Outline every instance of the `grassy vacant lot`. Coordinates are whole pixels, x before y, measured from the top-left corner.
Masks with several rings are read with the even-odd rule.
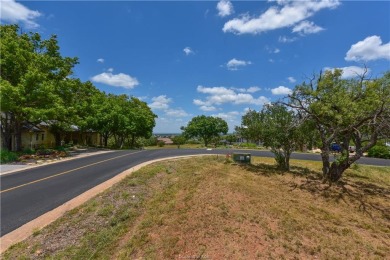
[[[14,246],[3,255],[3,259],[36,259],[40,258],[59,259],[261,259],[383,259],[390,256],[390,167],[377,167],[357,166],[348,171],[342,183],[330,187],[322,183],[318,176],[321,165],[315,162],[292,161],[292,173],[282,173],[275,170],[272,159],[254,158],[252,166],[242,166],[226,163],[224,157],[206,157],[156,163],[144,168],[82,206],[73,210],[43,230],[38,230],[27,240]]]

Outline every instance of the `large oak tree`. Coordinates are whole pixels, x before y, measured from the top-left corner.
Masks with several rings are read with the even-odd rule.
[[[195,117],[190,121],[186,127],[180,127],[183,131],[184,136],[187,138],[197,137],[203,140],[206,147],[214,138],[218,137],[222,134],[226,134],[228,131],[228,127],[227,123],[222,118],[202,115]]]

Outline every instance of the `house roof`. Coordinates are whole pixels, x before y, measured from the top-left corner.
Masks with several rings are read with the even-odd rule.
[[[22,128],[30,132],[45,132],[42,129],[35,125],[31,123],[27,122],[25,122],[22,126]]]
[[[158,141],[162,141],[166,144],[173,144],[173,141],[169,138],[157,138]]]

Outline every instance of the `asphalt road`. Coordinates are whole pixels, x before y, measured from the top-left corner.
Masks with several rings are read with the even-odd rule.
[[[156,159],[175,156],[202,154],[224,154],[244,151],[230,150],[183,149],[165,149],[161,150],[135,150],[117,151],[95,155],[24,170],[0,176],[1,194],[1,237],[26,223],[57,207],[97,185],[134,166],[144,162]],[[390,166],[390,160],[366,158],[361,158],[357,163],[384,166]],[[292,159],[311,160],[320,160],[319,154],[311,154],[297,153],[292,155]],[[253,156],[274,157],[269,151],[263,151],[247,150]]]

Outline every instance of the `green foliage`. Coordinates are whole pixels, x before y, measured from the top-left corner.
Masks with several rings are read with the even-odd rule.
[[[157,142],[157,145],[160,147],[164,147],[165,146],[165,142],[160,140],[160,141]]]
[[[368,156],[371,157],[387,159],[390,159],[390,147],[384,146],[386,145],[381,145],[379,144],[374,146],[368,150]]]
[[[25,148],[22,152],[23,154],[32,155],[30,154],[35,154],[36,152],[36,151],[30,148]]]
[[[246,148],[257,148],[257,145],[255,143],[251,143],[245,142],[247,143],[240,143],[239,147]]]
[[[60,151],[66,151],[67,149],[63,146],[57,146],[55,149],[55,150]]]
[[[186,138],[182,135],[178,136],[174,136],[172,139],[173,143],[178,146],[179,149],[180,147],[180,146],[186,143]]]
[[[341,70],[335,70],[326,72],[313,77],[309,82],[296,86],[294,92],[289,96],[290,102],[288,105],[298,112],[300,116],[310,122],[311,128],[316,129],[321,146],[322,154],[324,178],[330,181],[338,181],[346,169],[356,161],[376,143],[378,139],[390,136],[390,71],[386,72],[383,77],[376,79],[367,79],[365,73],[352,79],[343,79]],[[329,147],[332,142],[337,142],[342,143],[342,148],[347,153],[331,164],[330,159],[330,151]],[[356,145],[356,153],[352,155],[349,154],[348,147],[352,144]]]
[[[237,136],[234,134],[230,134],[226,136],[225,137],[226,141],[230,143],[228,144],[231,144],[237,141]]]
[[[137,143],[138,147],[151,146],[156,146],[157,144],[157,138],[154,136],[149,137],[151,138],[147,138],[141,137],[137,139]]]
[[[265,146],[271,147],[271,151],[274,153],[276,162],[279,168],[286,170],[289,170],[289,160],[291,154],[295,148],[300,137],[300,132],[301,123],[298,116],[293,111],[289,111],[284,105],[278,104],[272,104],[265,107],[262,112],[264,120],[263,141]]]
[[[222,134],[226,134],[228,131],[228,127],[227,123],[223,119],[216,117],[202,115],[192,118],[186,127],[180,127],[183,131],[183,135],[187,138],[199,137],[203,140],[206,147],[214,138],[218,137]]]
[[[246,139],[254,142],[258,142],[262,140],[262,132],[265,128],[263,123],[264,121],[264,114],[260,112],[258,112],[254,110],[250,110],[243,116],[242,117],[241,122],[241,126],[240,127],[236,127],[235,130],[237,134]]]
[[[47,123],[51,132],[56,138],[56,147],[61,145],[61,137],[66,131],[70,131],[75,124],[82,133],[92,130],[99,132],[104,140],[104,146],[108,145],[109,138],[114,137],[114,147],[123,147],[126,141],[133,148],[136,144],[136,139],[142,137],[147,139],[151,137],[156,117],[146,103],[136,98],[125,95],[118,95],[106,94],[97,89],[90,81],[82,82],[78,79],[73,77],[73,68],[78,62],[78,58],[62,57],[58,45],[57,36],[54,35],[44,41],[38,33],[18,33],[19,29],[18,25],[1,25],[0,35],[1,39],[1,60],[0,89],[2,94],[1,107],[1,121],[2,147],[10,147],[12,135],[15,135],[16,150],[21,150],[21,138],[22,126],[24,122],[39,123],[43,122]],[[79,142],[83,145],[88,145],[84,139]]]
[[[15,25],[1,25],[0,35],[1,39],[1,59],[0,64],[1,68],[0,80],[0,84],[2,96],[1,108],[2,114],[1,118],[3,144],[9,144],[10,137],[10,132],[15,128],[16,140],[16,149],[21,151],[21,129],[23,121],[35,122],[45,120],[65,120],[70,106],[65,101],[64,97],[70,89],[72,81],[71,77],[73,67],[78,62],[77,58],[62,57],[60,53],[57,38],[55,35],[46,40],[42,40],[38,33],[26,33],[18,34],[19,27]]]
[[[190,139],[186,141],[186,143],[191,144],[201,144],[202,142],[196,139]]]
[[[0,163],[2,164],[10,162],[17,161],[18,159],[18,155],[16,153],[8,151],[7,149],[1,149],[0,152]]]
[[[265,146],[270,147],[272,152],[274,153],[276,162],[279,168],[289,170],[289,159],[292,152],[301,138],[301,122],[296,114],[292,111],[288,111],[284,105],[278,104],[271,104],[265,106],[262,111],[257,112],[252,110],[248,111],[242,118],[242,127],[239,129],[243,135],[250,139],[262,140]]]

